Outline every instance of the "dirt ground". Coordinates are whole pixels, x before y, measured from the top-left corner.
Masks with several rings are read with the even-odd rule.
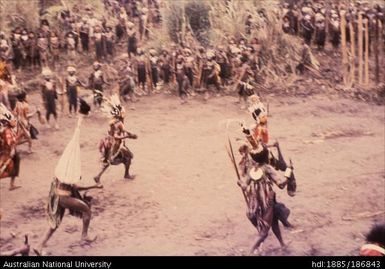
[[[94,197],[90,235],[97,234],[99,239],[91,245],[80,246],[81,220],[68,215],[64,217],[63,222],[48,244],[47,255],[246,255],[258,234],[246,216],[246,207],[240,190],[236,184],[236,176],[225,150],[226,137],[223,129],[218,126],[226,119],[243,119],[251,124],[251,118],[246,112],[239,109],[234,96],[214,97],[206,103],[199,97],[192,100],[187,104],[181,105],[175,96],[159,94],[141,99],[136,105],[136,110],[127,109],[126,125],[127,129],[139,135],[139,140],[128,140],[128,144],[135,155],[131,171],[137,176],[132,182],[123,179],[123,166],[112,166],[102,178],[104,189],[88,191]],[[286,159],[293,159],[296,174],[298,189],[296,197],[289,197],[286,192],[276,189],[278,199],[291,209],[290,221],[296,226],[293,230],[282,229],[284,240],[291,244],[284,250],[280,250],[278,242],[271,232],[263,247],[261,255],[358,255],[358,250],[364,242],[364,236],[374,222],[384,221],[384,213],[370,218],[369,214],[384,211],[385,186],[384,149],[384,107],[346,99],[317,95],[304,98],[289,98],[266,96],[270,111],[269,128],[272,140],[278,139]],[[26,155],[27,145],[22,145],[19,149],[22,155],[21,172],[18,182],[23,187],[12,192],[8,191],[9,179],[3,179],[0,183],[3,219],[0,223],[0,250],[5,251],[22,244],[24,234],[29,233],[32,246],[37,244],[48,227],[44,208],[56,164],[75,127],[76,118],[61,117],[59,130],[47,129],[40,125],[35,117],[32,122],[40,129],[39,139],[33,144],[34,154]],[[91,184],[100,166],[97,145],[106,132],[108,119],[99,114],[93,114],[83,122],[81,136],[83,184]],[[32,103],[39,98],[38,94],[31,96]]]

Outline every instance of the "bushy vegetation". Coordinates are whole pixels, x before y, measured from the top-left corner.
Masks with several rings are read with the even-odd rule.
[[[179,37],[178,35],[182,30],[184,23],[184,11],[182,6],[177,3],[179,2],[171,2],[170,4],[164,12],[165,19],[167,26],[168,33],[170,37],[173,41],[177,43],[179,41]]]
[[[20,0],[16,1],[4,0],[0,0],[0,30],[7,32],[16,27],[25,27],[30,29],[39,25],[40,0]]]
[[[194,0],[196,1],[191,1],[186,4],[185,8],[185,12],[187,20],[187,24],[195,37],[202,45],[206,46],[210,44],[210,37],[211,25],[209,16],[210,8],[205,1]]]
[[[35,29],[40,26],[40,19],[47,19],[53,28],[59,28],[58,13],[64,10],[68,10],[75,13],[80,16],[84,16],[85,15],[84,11],[86,6],[91,7],[93,11],[93,16],[96,18],[102,18],[105,14],[105,10],[102,1],[86,0],[0,0],[0,28],[2,31],[9,32],[16,27],[26,28],[30,30]]]

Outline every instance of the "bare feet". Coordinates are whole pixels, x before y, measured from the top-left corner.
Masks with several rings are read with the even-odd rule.
[[[249,252],[249,256],[251,256],[255,255],[260,256],[262,252],[262,250],[260,246],[259,248],[255,249],[251,249],[250,254]]]
[[[11,191],[15,190],[19,188],[20,188],[22,187],[17,185],[13,185],[11,186],[10,186],[9,190]]]
[[[290,222],[286,220],[287,221],[281,221],[284,227],[290,229],[291,230],[295,228],[295,226],[290,223]]]
[[[36,256],[46,256],[47,254],[47,253],[43,248],[39,249],[33,248],[33,252],[34,252]]]
[[[34,246],[33,251],[36,255],[37,256],[42,256],[44,255],[43,250],[43,246],[40,245],[39,247],[35,247]]]
[[[292,242],[293,241],[288,241],[285,243],[281,244],[281,250],[286,250]]]
[[[135,178],[135,175],[128,175],[123,178],[127,179],[132,180]]]
[[[84,235],[81,239],[81,243],[90,243],[94,242],[97,238],[97,236],[92,236],[92,237],[87,235],[85,237]]]
[[[100,182],[100,178],[98,177],[94,177],[94,181],[99,184]]]
[[[24,246],[20,248],[20,254],[23,256],[28,256],[30,251],[30,246],[29,244],[25,244]]]

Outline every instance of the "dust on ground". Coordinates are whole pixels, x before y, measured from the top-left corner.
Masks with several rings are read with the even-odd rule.
[[[227,118],[251,120],[248,114],[237,107],[235,96],[214,97],[205,103],[200,96],[181,106],[175,96],[159,94],[141,99],[134,110],[127,109],[126,125],[129,131],[138,134],[138,140],[128,140],[128,144],[134,155],[132,171],[137,176],[133,181],[123,180],[124,166],[111,166],[102,178],[104,189],[88,191],[94,198],[92,208],[93,217],[91,223],[90,234],[97,234],[99,239],[91,245],[80,245],[81,220],[68,215],[64,217],[63,222],[48,244],[47,255],[246,255],[257,236],[257,232],[246,216],[246,207],[240,190],[236,184],[236,176],[225,150],[226,137],[222,129],[218,128],[220,122]],[[384,162],[384,107],[342,98],[317,95],[304,98],[292,97],[277,97],[265,95],[270,109],[269,128],[272,140],[278,139],[286,159],[293,159],[297,179],[298,191],[295,197],[289,197],[285,191],[276,190],[278,199],[291,209],[290,221],[296,226],[293,230],[282,229],[284,240],[290,244],[285,250],[280,250],[278,242],[271,232],[263,246],[261,255],[357,255],[360,247],[364,242],[364,235],[375,221],[384,221],[384,214],[369,217],[371,213],[384,211],[384,183],[385,173]],[[55,166],[62,151],[72,135],[76,122],[75,118],[61,117],[60,130],[46,129],[38,124],[37,119],[32,121],[40,130],[39,140],[34,142],[32,155],[26,155],[27,145],[22,145],[19,149],[22,155],[21,172],[18,182],[22,188],[12,192],[8,191],[9,179],[4,179],[0,181],[2,217],[0,238],[1,252],[23,244],[23,233],[29,233],[32,246],[38,243],[48,227],[44,209]],[[81,136],[83,184],[91,184],[100,167],[97,145],[106,132],[108,119],[95,112],[82,125]],[[32,100],[38,100],[39,94],[32,94]]]

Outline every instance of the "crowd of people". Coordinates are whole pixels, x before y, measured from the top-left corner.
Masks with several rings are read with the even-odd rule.
[[[147,1],[105,0],[104,5],[114,19],[115,24],[105,18],[94,19],[92,7],[85,6],[82,17],[77,12],[63,11],[59,13],[62,31],[58,34],[59,29],[51,29],[50,24],[47,20],[42,20],[40,28],[35,31],[19,28],[14,29],[8,38],[0,32],[1,60],[13,69],[18,70],[26,68],[47,68],[55,69],[61,59],[66,59],[67,64],[75,68],[79,53],[95,60],[94,67],[97,66],[101,70],[102,65],[109,65],[116,55],[117,47],[124,46],[128,56],[127,64],[118,67],[120,93],[123,98],[134,100],[139,96],[155,92],[175,90],[184,104],[187,98],[201,92],[205,92],[205,99],[209,98],[207,90],[213,88],[217,95],[223,94],[224,90],[230,89],[238,92],[243,108],[246,104],[246,98],[255,92],[262,80],[260,71],[264,64],[263,59],[260,55],[261,46],[258,39],[251,35],[242,37],[228,37],[222,45],[202,47],[193,37],[193,35],[187,28],[185,36],[179,35],[177,43],[163,44],[161,49],[149,48],[145,49],[145,45],[150,33],[155,32],[162,22],[160,11],[163,2],[152,0]],[[383,7],[370,5],[366,2],[357,2],[348,6],[332,4],[327,5],[325,1],[303,1],[296,5],[282,4],[282,30],[289,34],[302,36],[305,44],[301,62],[298,62],[297,71],[302,74],[305,65],[311,65],[309,47],[314,43],[318,49],[323,50],[325,43],[329,38],[337,53],[340,42],[340,17],[344,9],[347,22],[352,21],[355,29],[357,28],[357,17],[360,12],[364,21],[368,20],[369,41],[373,41],[377,18],[381,29],[384,18]],[[250,33],[254,16],[266,17],[266,12],[262,9],[255,14],[250,14],[245,23],[246,33]],[[88,86],[101,92],[110,84],[93,80]],[[347,41],[350,37],[349,23],[347,23]]]
[[[109,65],[123,45],[128,55],[127,65],[118,67],[120,92],[122,97],[134,100],[139,96],[161,91],[168,92],[174,89],[181,99],[182,104],[186,102],[188,97],[201,92],[205,92],[205,99],[209,98],[208,89],[213,89],[218,96],[228,89],[238,91],[243,108],[246,104],[246,98],[255,92],[256,85],[260,82],[260,70],[263,63],[259,56],[260,46],[258,39],[251,37],[229,37],[224,45],[203,47],[193,38],[191,31],[187,30],[184,36],[179,31],[176,43],[163,44],[162,48],[145,48],[146,41],[162,22],[160,13],[161,1],[103,1],[106,8],[115,20],[115,24],[105,18],[96,19],[92,16],[93,12],[92,7],[87,7],[82,11],[85,15],[81,16],[74,11],[61,11],[58,16],[60,23],[58,29],[51,27],[48,20],[42,18],[40,28],[34,31],[26,28],[15,28],[8,37],[5,33],[0,33],[0,56],[2,61],[11,70],[30,70],[43,71],[48,68],[52,70],[55,78],[58,69],[63,61],[71,68],[76,68],[79,57],[91,58],[95,61],[94,66],[101,70],[102,65]],[[90,79],[89,87],[102,92],[106,85]],[[267,15],[262,11],[256,15],[262,17]],[[59,85],[58,90],[64,88]]]
[[[97,61],[105,61],[112,58],[115,54],[115,45],[128,39],[131,46],[131,51],[136,51],[137,42],[148,37],[150,25],[156,25],[160,23],[159,10],[159,5],[157,1],[149,1],[146,6],[139,1],[104,1],[105,6],[113,17],[113,19],[104,17],[96,19],[94,15],[95,9],[91,6],[83,7],[81,11],[75,6],[71,12],[65,8],[57,14],[55,27],[51,26],[53,24],[47,19],[41,16],[40,26],[36,29],[31,29],[27,27],[16,27],[8,34],[0,32],[0,39],[1,59],[6,62],[12,64],[13,68],[17,70],[40,68],[49,66],[54,67],[59,63],[60,59],[66,59],[69,61],[75,61],[78,56],[83,55],[93,56]],[[138,36],[135,30],[133,33],[134,23],[127,18],[134,20],[138,27]],[[133,42],[132,37],[136,40]]]
[[[346,39],[349,44],[351,35],[350,22],[353,26],[352,30],[358,34],[359,15],[362,15],[362,28],[364,38],[366,30],[369,35],[369,48],[375,37],[377,24],[378,26],[380,35],[385,36],[383,29],[385,16],[384,15],[385,10],[383,6],[370,4],[370,1],[356,1],[349,4],[338,4],[333,2],[323,1],[304,1],[300,4],[295,4],[283,3],[283,23],[282,27],[283,31],[289,34],[302,36],[306,44],[310,46],[314,43],[319,50],[324,50],[326,42],[329,40],[334,49],[338,49],[341,42],[341,18],[344,17],[346,24]],[[356,33],[355,42],[359,36]]]

